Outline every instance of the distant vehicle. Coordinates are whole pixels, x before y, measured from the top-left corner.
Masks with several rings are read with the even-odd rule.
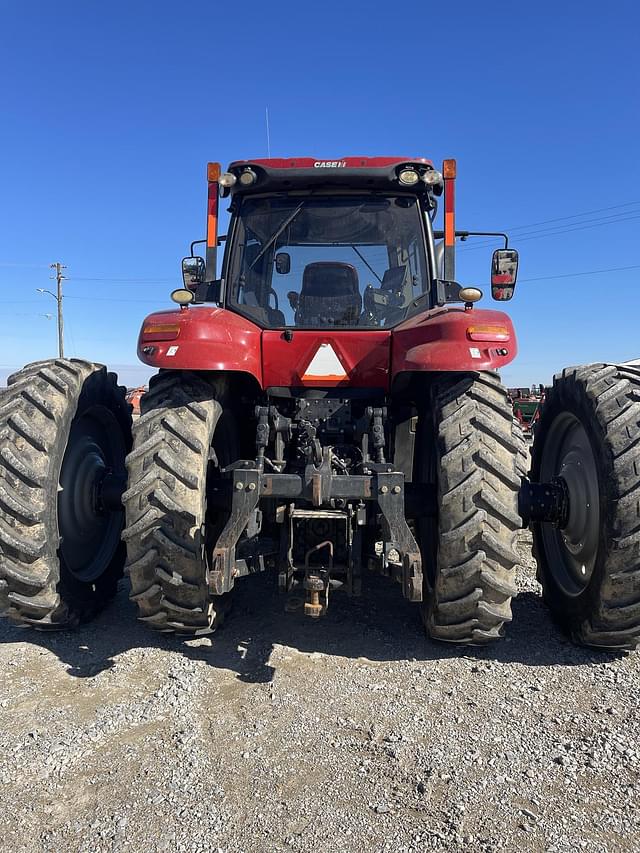
[[[545,387],[542,385],[536,386],[534,385],[530,388],[524,388],[520,387],[507,389],[509,397],[511,401],[514,415],[520,423],[525,436],[532,436],[536,424],[540,416],[541,408],[545,394]]]
[[[140,386],[135,388],[127,390],[126,396],[126,400],[132,407],[132,413],[135,417],[140,415],[140,402],[142,395],[146,393],[148,389],[147,386]]]

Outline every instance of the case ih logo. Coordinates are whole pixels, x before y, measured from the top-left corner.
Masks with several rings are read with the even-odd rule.
[[[314,168],[343,168],[347,165],[346,161],[342,160],[343,161],[318,161],[314,162]]]

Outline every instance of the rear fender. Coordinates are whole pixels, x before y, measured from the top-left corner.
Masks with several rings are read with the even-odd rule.
[[[449,307],[434,309],[404,322],[393,330],[392,357],[392,381],[402,373],[420,371],[469,371],[498,370],[511,362],[517,354],[517,343],[513,324],[508,315],[498,311],[478,309],[466,310],[462,307]]]
[[[245,373],[253,377],[262,389],[261,340],[262,330],[245,318],[220,308],[202,306],[153,313],[145,319],[139,335],[137,351],[139,359],[144,363],[158,369],[218,371]]]

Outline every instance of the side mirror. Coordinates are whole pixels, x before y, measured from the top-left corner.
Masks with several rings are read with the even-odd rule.
[[[203,283],[205,279],[205,260],[201,257],[194,256],[190,257],[186,257],[182,259],[182,274],[184,287],[191,290],[195,290],[197,286]]]
[[[291,268],[291,259],[289,254],[285,252],[281,252],[276,254],[275,259],[275,269],[278,274],[285,275],[289,273]]]
[[[494,251],[492,259],[491,272],[491,290],[493,299],[500,301],[510,300],[513,296],[516,282],[518,266],[518,251],[510,249],[499,249]]]

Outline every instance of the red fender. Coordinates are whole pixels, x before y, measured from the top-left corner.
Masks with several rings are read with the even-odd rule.
[[[145,319],[139,336],[137,352],[141,361],[155,368],[218,371],[235,371],[251,374],[262,387],[261,342],[261,329],[246,318],[221,308],[198,306],[185,309],[171,310],[153,313]]]
[[[499,311],[448,306],[434,309],[407,320],[393,329],[392,358],[392,380],[400,373],[410,371],[463,371],[498,370],[513,360],[517,353],[517,343],[512,320],[504,313]]]
[[[146,318],[139,336],[138,355],[142,362],[156,368],[243,372],[253,376],[262,388],[272,386],[327,386],[388,388],[399,373],[419,371],[463,371],[496,370],[511,362],[517,354],[517,344],[512,321],[504,312],[456,307],[437,308],[416,316],[389,330],[293,330],[292,340],[287,340],[282,330],[264,330],[238,314],[219,308],[200,306],[153,313]],[[331,344],[347,374],[343,379],[305,380],[304,373],[317,348],[324,343]]]

